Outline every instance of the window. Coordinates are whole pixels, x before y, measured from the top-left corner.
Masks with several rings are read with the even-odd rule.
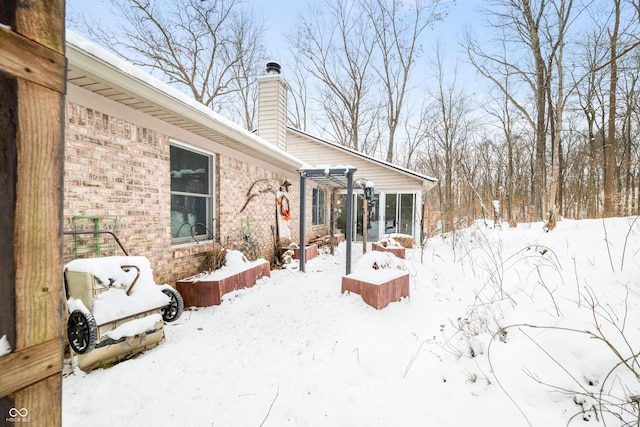
[[[321,225],[325,224],[325,196],[324,191],[317,188],[313,188],[312,201],[312,225]]]
[[[413,221],[414,215],[415,195],[410,193],[402,193],[399,198],[400,204],[398,218],[398,232],[403,234],[412,235],[413,233]]]
[[[212,225],[213,197],[213,156],[172,144],[170,148],[171,182],[171,223],[172,243],[176,244],[192,242],[192,234],[199,240],[204,240],[212,238],[208,233],[207,228],[211,229]]]
[[[397,233],[413,235],[413,227],[415,204],[415,193],[387,193],[385,197],[385,233]]]

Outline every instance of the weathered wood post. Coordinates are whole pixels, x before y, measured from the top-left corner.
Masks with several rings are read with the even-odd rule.
[[[0,357],[0,421],[31,422],[35,425],[54,426],[61,424],[61,403],[64,297],[61,274],[61,233],[62,225],[64,98],[65,86],[64,29],[65,0],[4,0],[0,5],[0,116],[0,182],[3,194],[0,209],[0,335],[11,346],[11,352]]]

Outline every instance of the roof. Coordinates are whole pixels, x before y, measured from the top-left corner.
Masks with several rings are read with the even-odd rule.
[[[431,177],[397,165],[375,158],[366,154],[344,146],[317,137],[295,128],[289,126],[288,130],[302,135],[328,147],[341,151],[387,168],[408,176],[430,183],[434,183],[438,182],[438,178]]]
[[[198,135],[219,144],[261,159],[269,163],[287,170],[296,170],[305,165],[303,161],[279,148],[217,113],[174,88],[100,47],[67,29],[66,36],[67,82],[129,107]]]

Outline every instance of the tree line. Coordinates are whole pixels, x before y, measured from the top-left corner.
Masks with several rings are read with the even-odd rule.
[[[477,25],[460,36],[457,47],[463,56],[453,58],[449,49],[437,43],[436,26],[446,25],[451,7],[465,7],[454,0],[319,0],[310,3],[286,33],[292,60],[283,67],[290,87],[289,124],[353,149],[440,179],[436,189],[428,195],[444,230],[453,229],[475,219],[494,216],[493,201],[499,201],[501,218],[512,222],[538,220],[557,215],[578,218],[640,214],[640,156],[638,140],[640,108],[637,86],[640,69],[640,0],[484,0],[474,13]],[[84,29],[95,40],[250,130],[256,125],[256,78],[261,75],[270,49],[265,44],[265,25],[260,11],[244,0],[111,0],[120,24],[112,25],[72,15],[72,24]]]

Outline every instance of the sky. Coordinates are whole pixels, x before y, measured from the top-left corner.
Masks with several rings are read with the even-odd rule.
[[[280,62],[286,76],[286,65],[289,54],[286,37],[286,33],[294,26],[299,15],[318,0],[300,0],[293,2],[289,0],[272,0],[267,2],[259,0],[249,0],[252,5],[263,14],[266,28],[265,43],[273,59]],[[477,27],[477,9],[487,0],[457,0],[456,4],[452,6],[450,13],[444,21],[436,23],[428,35],[425,47],[426,56],[433,52],[437,41],[442,45],[448,61],[454,61],[457,56],[463,59],[459,52],[459,40],[467,27]],[[85,14],[90,17],[104,19],[114,19],[110,11],[112,7],[110,0],[67,0],[67,18],[77,14]]]
[[[469,95],[469,99],[475,99],[474,95],[486,93],[487,83],[476,72],[472,65],[468,63],[467,56],[459,44],[468,29],[474,34],[482,34],[481,25],[478,19],[478,9],[487,3],[487,0],[457,0],[451,7],[448,15],[443,21],[437,22],[423,34],[423,52],[416,62],[412,75],[415,87],[407,101],[407,110],[419,111],[426,95],[437,90],[437,80],[433,60],[437,47],[440,53],[443,67],[447,71],[444,76],[444,83]],[[281,65],[283,79],[293,79],[294,72],[291,68],[295,62],[288,45],[287,33],[291,33],[301,14],[322,0],[300,0],[293,2],[289,0],[274,0],[270,1],[248,0],[252,7],[263,16],[265,29],[264,42],[269,61],[277,61]],[[113,7],[110,0],[67,0],[67,19],[73,19],[79,15],[85,15],[88,21],[99,20],[106,26],[115,19],[111,11]],[[323,138],[334,138],[322,125],[313,124],[308,131]],[[89,36],[81,31],[79,26],[67,23],[69,27],[81,36],[90,40]]]

